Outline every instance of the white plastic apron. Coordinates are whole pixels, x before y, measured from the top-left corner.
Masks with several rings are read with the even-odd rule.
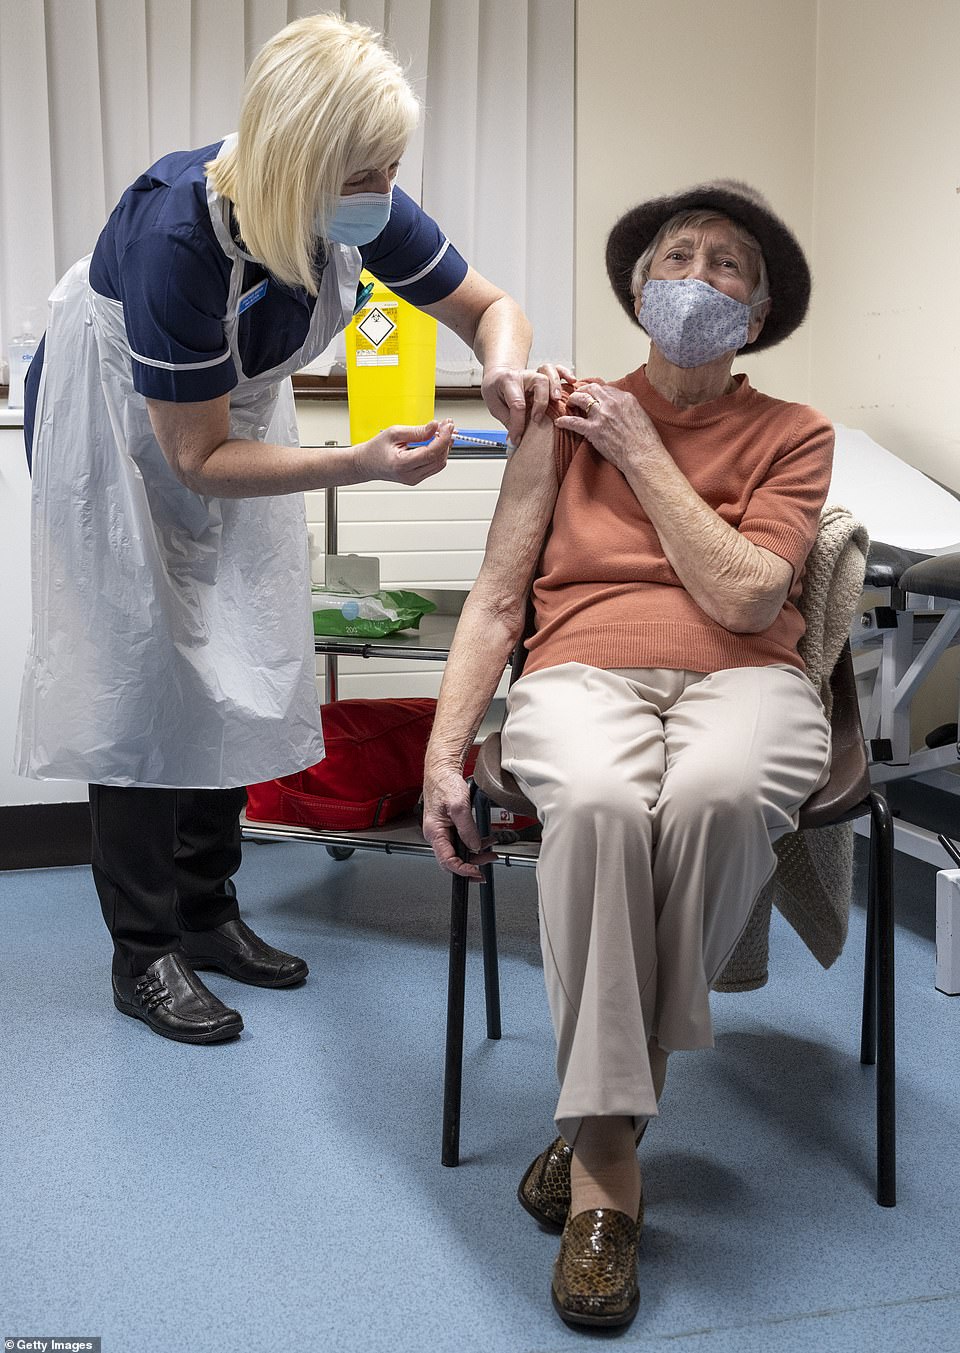
[[[295,772],[323,755],[309,592],[309,558],[302,495],[236,499],[202,498],[176,480],[152,432],[145,401],[134,389],[122,307],[90,290],[87,258],[71,268],[52,294],[33,450],[32,571],[33,628],[22,692],[17,757],[20,775],[124,785],[213,788],[237,786]],[[231,238],[224,201],[208,187],[208,202],[218,241],[233,263],[225,329],[240,381],[230,395],[231,436],[296,446],[298,438],[290,374],[312,360],[351,319],[361,265],[358,250],[332,244],[306,343],[286,363],[254,378],[243,377],[236,335],[245,256]]]

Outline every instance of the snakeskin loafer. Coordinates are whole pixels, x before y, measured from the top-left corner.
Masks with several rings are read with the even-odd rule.
[[[624,1213],[610,1208],[587,1210],[569,1218],[564,1229],[559,1253],[554,1266],[551,1292],[553,1303],[559,1315],[567,1324],[599,1327],[624,1325],[633,1319],[639,1304],[637,1277],[637,1248],[642,1225],[643,1203],[641,1198],[639,1218],[636,1222]]]
[[[558,1135],[532,1162],[523,1176],[517,1191],[518,1200],[528,1213],[546,1229],[558,1232],[563,1230],[570,1207],[570,1171],[571,1147]]]
[[[563,1230],[570,1207],[570,1171],[571,1149],[559,1135],[531,1162],[518,1187],[517,1196],[521,1206],[545,1228],[558,1233]],[[636,1139],[639,1146],[649,1120],[644,1120]]]

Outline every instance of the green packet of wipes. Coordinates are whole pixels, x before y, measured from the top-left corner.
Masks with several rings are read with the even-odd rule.
[[[435,604],[413,592],[405,591],[380,591],[370,594],[359,594],[331,591],[316,586],[312,589],[313,626],[315,635],[377,638],[399,630],[419,628],[421,617],[438,609]]]

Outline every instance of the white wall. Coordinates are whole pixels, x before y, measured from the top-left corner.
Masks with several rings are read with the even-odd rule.
[[[808,323],[783,346],[740,363],[759,387],[784,398],[808,400],[836,421],[864,429],[904,459],[960,490],[960,81],[960,4],[948,0],[680,0],[579,0],[577,33],[576,358],[580,374],[618,375],[643,360],[646,344],[613,299],[602,262],[606,234],[620,212],[639,200],[720,175],[741,177],[763,190],[808,251],[815,278]]]
[[[837,421],[866,430],[877,442],[953,489],[960,490],[960,88],[956,65],[960,46],[960,5],[948,0],[819,0],[813,260],[817,290],[811,330],[811,401]],[[945,653],[913,702],[913,743],[918,747],[929,729],[957,719],[960,649]]]
[[[762,190],[808,250],[812,245],[815,95],[816,7],[812,0],[580,0],[577,31],[577,138],[575,347],[578,374],[614,377],[634,368],[646,359],[647,341],[625,315],[611,292],[604,265],[605,238],[618,215],[637,202],[721,176],[740,178]],[[782,346],[743,362],[755,385],[776,396],[796,400],[808,399],[810,323]]]
[[[838,421],[862,428],[883,445],[951,487],[960,489],[960,79],[960,7],[955,0],[821,0],[819,7],[814,253],[817,288],[812,328],[812,400]]]

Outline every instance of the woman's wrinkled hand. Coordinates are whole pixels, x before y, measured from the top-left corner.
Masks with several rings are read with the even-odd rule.
[[[354,446],[354,460],[360,482],[383,480],[409,485],[415,485],[445,468],[453,439],[454,423],[448,419],[417,427],[405,426],[391,426],[366,442]],[[425,445],[412,445],[421,442]]]
[[[423,835],[432,848],[438,862],[443,869],[475,881],[481,881],[480,866],[492,863],[495,858],[488,839],[481,839],[471,808],[469,787],[458,766],[445,764],[433,768],[428,764],[425,768],[424,788]],[[457,849],[458,841],[462,842],[467,858],[462,858]]]
[[[652,422],[633,394],[615,387],[598,383],[587,383],[569,395],[566,414],[556,419],[556,426],[587,439],[600,454],[623,472],[632,456],[641,455],[646,451],[663,446]]]
[[[492,368],[484,372],[481,391],[488,409],[507,429],[509,441],[518,446],[529,420],[541,421],[550,402],[560,397],[562,380],[573,380],[573,375],[564,367],[545,363],[538,370],[503,368]]]

